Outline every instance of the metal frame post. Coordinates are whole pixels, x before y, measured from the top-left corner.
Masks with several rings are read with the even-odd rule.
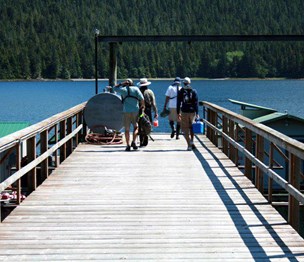
[[[98,42],[99,30],[97,29],[95,29],[95,94],[98,94]]]

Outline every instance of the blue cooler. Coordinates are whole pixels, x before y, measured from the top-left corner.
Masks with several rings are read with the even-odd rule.
[[[196,121],[198,122],[194,122],[192,125],[194,134],[195,133],[204,133],[204,123],[200,121]]]

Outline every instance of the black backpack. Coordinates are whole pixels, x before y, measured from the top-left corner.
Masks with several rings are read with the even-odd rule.
[[[149,119],[148,115],[147,115],[144,113],[143,113],[139,116],[139,120],[138,121],[140,129],[139,130],[139,134],[144,135],[148,135],[146,136],[150,135],[150,134],[152,130],[152,125]]]
[[[191,88],[188,89],[187,87],[187,89],[183,89],[183,98],[182,103],[184,104],[188,104],[190,105],[194,104],[195,100],[195,94]]]

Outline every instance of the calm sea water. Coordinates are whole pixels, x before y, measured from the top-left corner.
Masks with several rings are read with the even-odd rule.
[[[41,82],[0,82],[0,121],[26,121],[32,124],[39,122],[53,115],[68,109],[73,106],[88,100],[95,95],[95,81],[43,81]],[[239,112],[240,108],[227,100],[232,99],[275,109],[281,112],[288,111],[288,113],[304,118],[304,109],[303,105],[304,93],[304,80],[210,80],[194,80],[192,83],[193,88],[197,89],[200,100],[211,102],[235,112]],[[172,82],[167,80],[152,81],[151,88],[155,94],[159,110],[162,110],[165,99],[164,95],[167,88]],[[168,120],[160,117],[159,122],[159,127],[154,129],[155,132],[169,132]],[[99,81],[99,91],[102,92],[103,88],[107,85],[107,81]],[[202,111],[200,108],[200,113],[202,117]]]

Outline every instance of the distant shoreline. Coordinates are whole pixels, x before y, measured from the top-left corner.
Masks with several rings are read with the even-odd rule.
[[[192,80],[198,80],[219,81],[246,81],[250,80],[257,81],[267,81],[288,80],[304,80],[303,78],[298,78],[300,79],[294,78],[278,78],[280,77],[274,78],[256,78],[252,77],[248,78],[207,78],[193,77]],[[89,79],[78,78],[74,79],[0,79],[0,82],[53,82],[93,82],[96,80],[94,79]],[[174,78],[149,78],[149,80],[156,81],[167,81],[174,80]],[[109,81],[109,79],[101,78],[99,78],[98,81]],[[132,78],[134,81],[135,79],[139,81],[139,78]],[[123,79],[119,79],[117,80],[121,80]]]

